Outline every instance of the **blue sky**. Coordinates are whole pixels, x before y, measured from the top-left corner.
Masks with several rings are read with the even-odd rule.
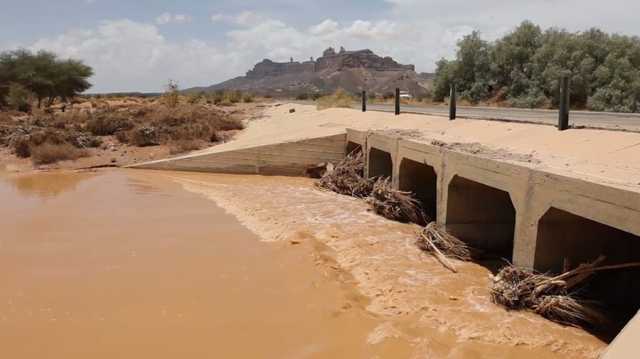
[[[414,63],[419,71],[432,71],[436,60],[454,55],[456,42],[464,35],[474,30],[480,30],[485,38],[493,39],[507,32],[523,20],[531,20],[545,27],[554,26],[576,31],[593,27],[633,35],[640,35],[640,24],[635,17],[640,11],[640,2],[619,0],[510,0],[358,0],[354,1],[326,0],[238,0],[234,1],[96,0],[0,0],[0,51],[21,47],[54,51],[63,57],[79,58],[95,68],[96,74],[92,79],[94,92],[121,91],[160,91],[169,78],[177,80],[182,87],[211,84],[244,74],[256,62],[264,58],[277,60],[302,59],[319,56],[326,47],[369,48],[382,55],[389,55],[404,63]]]

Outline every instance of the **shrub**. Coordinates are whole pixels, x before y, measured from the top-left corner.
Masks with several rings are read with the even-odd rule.
[[[12,141],[11,145],[16,156],[22,158],[27,158],[31,156],[31,150],[28,136],[22,136],[17,138]]]
[[[179,103],[179,88],[178,83],[170,79],[166,86],[166,90],[163,96],[163,101],[167,106],[171,108],[175,108]]]
[[[539,108],[544,107],[549,104],[549,99],[540,91],[534,89],[525,94],[515,98],[509,98],[508,102],[511,106],[519,108]]]
[[[327,96],[322,97],[318,99],[317,104],[318,110],[321,110],[334,107],[335,108],[350,108],[354,99],[346,91],[342,89],[338,89],[334,94]]]
[[[125,117],[112,116],[108,116],[105,114],[100,114],[91,119],[87,123],[87,128],[93,135],[100,136],[105,136],[112,135],[119,131],[126,130],[133,128],[133,124],[131,120]]]
[[[16,83],[12,83],[9,87],[8,94],[6,100],[7,103],[12,109],[23,112],[29,112],[31,109],[31,102],[33,95],[28,89],[21,85]]]
[[[254,95],[249,93],[248,93],[243,96],[243,102],[246,103],[253,103],[254,101]]]
[[[303,94],[300,94],[296,96],[296,100],[308,100],[310,97],[310,95],[306,93],[301,93]]]
[[[223,103],[226,102],[233,104],[239,103],[242,99],[242,92],[238,91],[228,91],[227,93],[226,91],[224,98]]]
[[[201,147],[200,142],[195,140],[181,140],[179,141],[175,141],[170,144],[170,154],[177,154],[199,150]]]
[[[130,141],[133,145],[140,147],[159,145],[159,141],[158,134],[155,128],[151,127],[144,126],[133,130],[131,134]]]
[[[201,92],[197,93],[193,93],[187,96],[187,102],[190,104],[196,104],[200,102],[205,96],[204,97],[204,92]]]
[[[50,164],[65,160],[75,160],[81,157],[87,156],[89,154],[84,150],[78,149],[67,143],[59,144],[43,143],[43,144],[31,147],[31,157],[34,164]]]

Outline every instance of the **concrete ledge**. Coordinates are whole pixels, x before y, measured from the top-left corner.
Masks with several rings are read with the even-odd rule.
[[[133,168],[206,172],[240,174],[254,174],[273,175],[302,176],[307,168],[322,162],[337,162],[344,158],[345,150],[346,134],[335,135],[308,139],[291,142],[273,144],[205,154],[196,154],[158,161],[149,162],[131,166]]]

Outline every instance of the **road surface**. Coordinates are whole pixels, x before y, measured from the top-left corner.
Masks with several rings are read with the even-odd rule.
[[[457,116],[461,118],[502,120],[508,121],[534,123],[540,123],[552,125],[557,125],[558,121],[558,110],[538,110],[507,108],[473,107],[459,106],[457,109]],[[640,114],[615,113],[583,111],[571,111],[570,116],[570,125],[576,127],[586,127],[614,129],[636,131],[640,132]],[[440,116],[448,116],[448,106],[428,105],[421,106],[411,105],[401,105],[401,111],[406,112]],[[367,108],[370,110],[393,112],[395,106],[383,104],[368,104]],[[354,108],[360,108],[360,106],[354,106]]]

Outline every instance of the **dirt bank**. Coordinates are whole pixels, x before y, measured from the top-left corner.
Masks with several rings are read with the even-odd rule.
[[[330,248],[329,257],[339,263],[335,270],[344,272],[355,278],[358,288],[370,301],[366,309],[386,320],[369,339],[372,343],[387,337],[402,338],[412,343],[414,356],[432,358],[567,358],[596,358],[606,344],[597,338],[579,329],[560,326],[532,314],[520,312],[508,312],[490,302],[488,292],[489,270],[477,264],[456,262],[460,274],[453,274],[441,266],[436,260],[417,249],[414,243],[416,227],[385,220],[369,212],[367,205],[359,200],[315,189],[311,180],[304,179],[252,176],[189,174],[154,172],[154,175],[166,176],[183,185],[185,189],[204,195],[219,204],[265,241],[287,241],[291,243],[317,241]],[[328,260],[322,256],[317,257],[319,263]]]

